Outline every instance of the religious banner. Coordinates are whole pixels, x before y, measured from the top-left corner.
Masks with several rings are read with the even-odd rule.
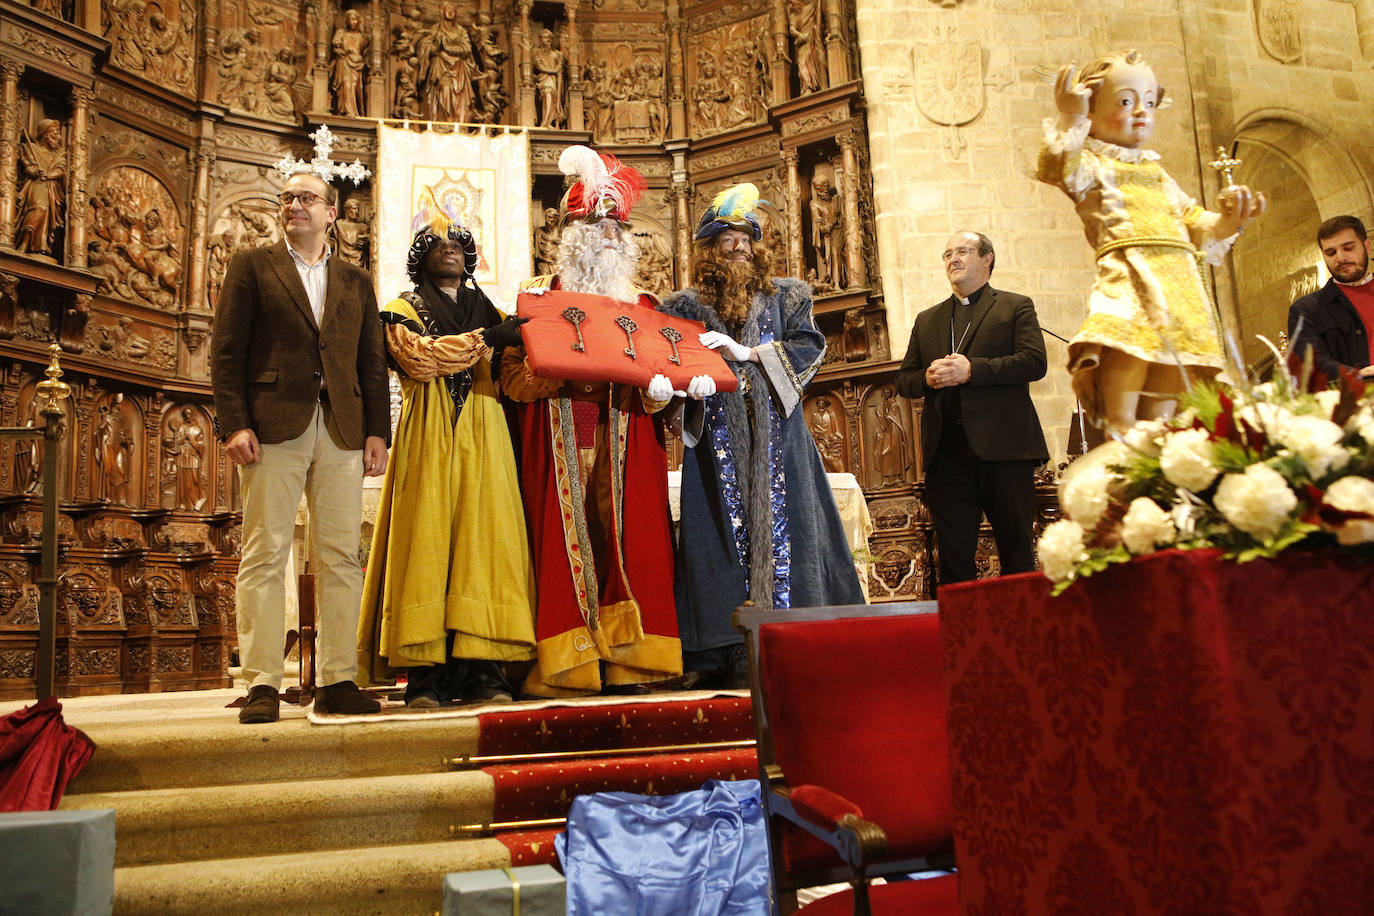
[[[405,272],[405,256],[416,228],[411,224],[427,187],[443,209],[456,215],[477,240],[479,260],[473,277],[496,306],[509,314],[512,309],[520,283],[531,275],[529,146],[526,132],[472,133],[401,129],[378,124],[377,201],[378,205],[375,283],[379,302],[387,301],[413,286]]]
[[[517,302],[517,315],[531,319],[520,327],[531,371],[540,377],[570,380],[626,383],[645,388],[654,375],[667,375],[676,390],[683,391],[692,377],[709,374],[714,380],[718,391],[734,391],[739,381],[718,353],[701,345],[697,337],[707,329],[702,323],[665,315],[645,307],[598,295],[551,290],[542,294],[520,293]]]

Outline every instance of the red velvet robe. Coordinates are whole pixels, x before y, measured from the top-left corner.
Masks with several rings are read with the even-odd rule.
[[[559,697],[597,691],[605,684],[624,685],[660,681],[682,673],[673,591],[673,562],[667,486],[667,459],[661,420],[655,415],[665,404],[647,401],[640,389],[602,383],[566,383],[534,377],[527,368],[522,347],[506,349],[501,370],[502,390],[519,405],[522,489],[532,544],[537,590],[536,632],[538,661],[525,683],[526,693]],[[656,301],[646,293],[635,307],[652,311]]]

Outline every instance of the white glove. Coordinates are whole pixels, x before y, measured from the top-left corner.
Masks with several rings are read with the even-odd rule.
[[[713,378],[708,375],[700,375],[691,378],[687,387],[686,395],[694,399],[700,400],[716,394],[716,385]]]
[[[735,361],[749,361],[752,349],[739,344],[728,335],[722,332],[714,331],[707,331],[699,334],[699,342],[704,346],[712,350],[721,349],[723,358]]]
[[[651,379],[646,391],[650,399],[656,401],[669,401],[673,396],[673,388],[671,380],[665,375],[657,374]]]

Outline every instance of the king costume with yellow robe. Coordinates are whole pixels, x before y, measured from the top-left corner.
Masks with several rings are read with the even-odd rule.
[[[534,659],[534,583],[516,464],[509,430],[492,372],[492,350],[484,343],[481,328],[501,321],[501,315],[479,290],[465,286],[458,289],[474,329],[448,334],[417,293],[390,301],[382,311],[388,354],[399,369],[402,404],[393,450],[387,468],[366,572],[359,635],[359,681],[363,684],[391,683],[396,669],[443,664],[450,658],[504,662]],[[455,302],[430,284],[428,295]]]

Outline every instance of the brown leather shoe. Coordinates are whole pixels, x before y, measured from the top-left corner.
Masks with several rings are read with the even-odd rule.
[[[267,685],[256,685],[249,690],[246,704],[239,710],[239,721],[243,724],[259,724],[278,721],[280,698],[278,689]]]
[[[314,699],[314,709],[316,713],[325,714],[356,715],[376,713],[380,708],[380,703],[362,692],[353,681],[349,680],[317,689]]]

